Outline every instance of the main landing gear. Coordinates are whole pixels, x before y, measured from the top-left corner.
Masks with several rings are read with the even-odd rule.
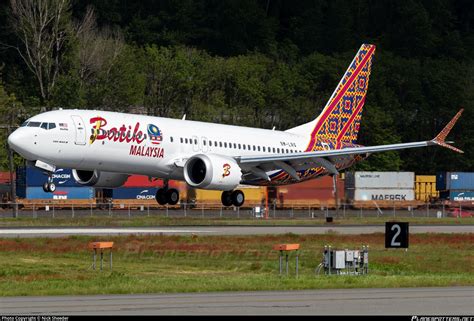
[[[43,188],[44,192],[48,193],[51,192],[55,192],[56,188],[56,186],[53,182],[53,179],[51,174],[50,173],[47,180],[48,181],[43,184]]]
[[[179,200],[179,191],[173,188],[171,189],[168,188],[168,183],[169,182],[165,181],[164,187],[158,190],[156,194],[156,201],[161,205],[167,205],[165,204],[173,205],[177,204]]]
[[[239,190],[236,190],[232,191],[226,191],[222,192],[221,199],[223,206],[234,206],[239,207],[243,205],[245,200],[245,197],[243,192]]]

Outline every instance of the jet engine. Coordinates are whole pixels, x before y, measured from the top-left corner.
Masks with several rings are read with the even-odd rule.
[[[205,155],[203,154],[198,154],[188,159],[184,166],[184,177],[188,185],[195,188],[229,191],[235,189],[241,181],[242,177],[241,168],[233,158],[212,154]]]
[[[129,175],[125,174],[116,173],[108,172],[103,172],[95,170],[93,171],[83,170],[79,170],[73,169],[72,172],[73,176],[77,183],[82,185],[89,186],[109,188],[119,187],[123,185],[127,180]]]

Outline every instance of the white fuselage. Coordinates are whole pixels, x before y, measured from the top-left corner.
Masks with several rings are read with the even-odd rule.
[[[217,154],[230,157],[252,155],[270,155],[303,152],[310,138],[287,132],[175,119],[112,112],[88,110],[59,110],[40,114],[29,119],[27,125],[19,128],[10,136],[9,142],[17,152],[30,161],[40,161],[60,167],[88,170],[97,170],[120,173],[148,175],[154,177],[183,180],[182,170],[177,170],[176,164],[196,154]],[[30,126],[31,122],[54,124],[54,128],[51,129]]]

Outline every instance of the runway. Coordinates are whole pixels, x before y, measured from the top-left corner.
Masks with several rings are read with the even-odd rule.
[[[276,234],[285,234],[289,233],[298,234],[326,234],[330,233],[359,235],[360,234],[385,233],[385,227],[381,225],[355,225],[351,226],[198,226],[176,227],[160,227],[154,228],[150,227],[136,228],[122,227],[124,228],[85,228],[81,227],[33,228],[28,227],[20,228],[0,228],[0,238],[5,237],[58,237],[76,235],[97,235],[106,236],[115,235],[148,234],[157,235],[161,234],[170,235],[187,235],[191,234],[208,235],[253,235]],[[412,225],[410,228],[410,233],[474,233],[474,225]]]
[[[91,296],[21,297],[8,297],[0,298],[0,314],[31,314],[76,315],[80,314],[123,315],[267,315],[291,315],[295,314],[320,315],[409,315],[458,316],[473,315],[474,287],[448,287],[446,288],[407,288],[385,289],[346,289],[272,292],[234,292],[212,293],[178,294],[109,295]]]

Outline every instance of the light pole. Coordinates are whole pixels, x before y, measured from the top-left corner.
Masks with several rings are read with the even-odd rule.
[[[18,218],[18,206],[16,196],[16,179],[14,179],[14,171],[15,169],[13,159],[13,151],[7,143],[8,147],[9,166],[10,176],[10,190],[12,206],[12,214],[14,218]],[[10,135],[12,131],[12,127],[8,125],[8,136]]]
[[[16,181],[14,177],[14,173],[15,169],[14,164],[14,160],[13,151],[10,147],[6,141],[7,146],[9,163],[10,183],[10,195],[12,206],[12,214],[14,218],[18,218],[18,206],[16,196]],[[0,129],[6,129],[7,131],[7,139],[9,138],[8,137],[16,127],[17,126],[5,125],[0,125]]]

